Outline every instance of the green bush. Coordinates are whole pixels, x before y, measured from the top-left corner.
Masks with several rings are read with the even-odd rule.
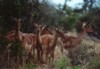
[[[62,57],[58,60],[57,60],[55,64],[57,68],[62,69],[66,69],[66,67],[69,63],[69,59],[65,57]]]
[[[75,69],[81,69],[81,67],[77,66],[75,66]]]
[[[91,61],[90,62],[88,66],[87,65],[87,69],[100,69],[100,57],[97,57],[95,58]]]
[[[25,69],[30,69],[34,69],[34,64],[30,64],[30,68],[29,67],[27,63],[25,66]]]
[[[11,42],[10,51],[11,49],[10,54],[12,56],[22,56],[23,55],[23,51],[22,44],[19,40],[18,42],[14,41],[16,42]]]

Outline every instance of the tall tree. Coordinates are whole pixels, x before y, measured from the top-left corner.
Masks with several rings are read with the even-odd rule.
[[[84,4],[83,2],[83,8],[84,12],[87,12],[92,10],[94,3],[95,5],[96,0],[83,0]]]

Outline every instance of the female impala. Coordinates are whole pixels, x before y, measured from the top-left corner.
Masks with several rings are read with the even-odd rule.
[[[40,42],[40,37],[43,35],[48,34],[52,34],[49,30],[47,25],[43,27],[40,26],[42,25],[36,25],[38,24],[35,25],[37,28],[36,32],[37,30],[37,39],[36,43],[37,47],[36,45],[37,53],[38,61],[42,61],[41,56],[42,58],[43,49],[42,51],[42,46]]]
[[[64,38],[64,37],[61,33],[60,35],[58,30],[55,30],[55,34],[54,35],[46,34],[39,37],[40,42],[42,46],[43,54],[42,56],[45,57],[46,62],[50,56],[50,60],[52,58],[53,61],[54,57],[54,53],[57,42],[58,37]]]
[[[18,40],[22,42],[22,47],[26,53],[25,56],[26,54],[28,58],[26,58],[30,60],[31,56],[34,56],[34,54],[32,53],[34,50],[36,46],[36,44],[37,38],[35,34],[29,33],[24,33],[20,31],[20,19],[15,19],[16,23],[16,29],[8,33],[5,37],[7,40],[11,42],[14,41]],[[24,62],[23,58],[25,57],[21,58],[21,62],[22,60],[21,64],[22,63]],[[22,65],[23,65],[24,64],[22,64]]]
[[[90,26],[86,26],[86,24],[84,22],[83,25],[81,33],[76,37],[72,36],[68,36],[68,40],[66,41],[65,42],[66,39],[63,40],[63,46],[66,50],[67,49],[73,48],[80,44],[83,40],[85,36],[86,33],[89,32],[93,32],[93,30]]]

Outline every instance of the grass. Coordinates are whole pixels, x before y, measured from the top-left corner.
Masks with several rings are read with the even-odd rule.
[[[63,56],[60,58],[60,59],[55,62],[55,66],[60,69],[66,69],[66,66],[69,65],[69,59]]]
[[[77,66],[75,66],[75,69],[81,69],[81,67]]]
[[[34,64],[30,64],[30,68],[29,67],[27,63],[25,66],[25,69],[30,69],[34,69]]]
[[[88,66],[87,65],[87,69],[100,69],[100,57],[97,57],[95,58],[91,61],[90,62]]]

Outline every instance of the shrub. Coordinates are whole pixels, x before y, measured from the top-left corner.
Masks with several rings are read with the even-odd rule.
[[[22,56],[23,52],[22,44],[19,40],[18,42],[14,41],[16,42],[12,42],[10,48],[11,52],[10,50],[10,55],[13,56]]]
[[[30,69],[34,69],[34,65],[32,64],[30,64]],[[29,67],[27,63],[25,66],[25,69],[29,69]]]
[[[87,67],[87,69],[100,69],[100,57],[97,57],[95,58],[91,61],[90,62]]]
[[[63,56],[58,60],[56,61],[55,66],[60,69],[66,69],[66,67],[69,63],[69,59]]]

